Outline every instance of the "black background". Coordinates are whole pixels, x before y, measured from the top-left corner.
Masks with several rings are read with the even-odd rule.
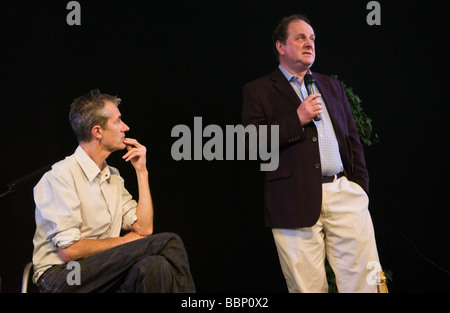
[[[287,292],[270,230],[263,226],[262,176],[257,163],[250,161],[174,161],[169,150],[176,139],[171,137],[171,129],[180,123],[193,127],[194,116],[202,116],[203,124],[236,125],[241,123],[242,87],[245,83],[273,71],[278,65],[272,53],[270,35],[281,17],[299,12],[308,14],[316,34],[316,61],[312,70],[326,74],[335,74],[353,88],[363,101],[364,110],[372,119],[381,142],[365,149],[371,181],[371,209],[382,266],[394,273],[389,286],[391,292],[450,292],[450,266],[448,236],[449,206],[446,200],[448,189],[448,80],[447,76],[448,16],[444,1],[381,1],[381,26],[370,26],[366,23],[367,1],[139,1],[81,1],[81,26],[70,26],[66,24],[67,1],[2,1],[0,5],[1,62],[0,123],[1,144],[0,163],[0,193],[7,190],[8,183],[72,154],[77,145],[67,119],[70,103],[75,98],[94,88],[121,97],[123,120],[132,128],[127,136],[137,139],[148,148],[148,164],[156,217],[155,232],[169,231],[178,233],[183,239],[190,258],[191,269],[199,292]],[[35,178],[0,200],[0,274],[2,292],[19,292],[23,265],[31,260],[34,229],[34,207],[31,188],[38,182]],[[119,169],[130,192],[138,196],[134,168],[121,160],[122,151],[110,155],[107,163]]]

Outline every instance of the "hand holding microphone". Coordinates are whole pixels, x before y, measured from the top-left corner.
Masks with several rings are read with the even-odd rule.
[[[308,95],[315,94],[319,94],[318,90],[316,88],[315,81],[311,74],[310,75],[309,73],[304,76],[304,83],[305,83],[308,94]],[[314,119],[316,121],[320,121],[322,117],[320,113],[319,115],[315,116]],[[319,102],[320,101],[320,97],[317,98]]]
[[[318,92],[314,83],[314,79],[312,78],[311,74],[306,74],[304,78],[304,82],[309,96],[305,98],[301,104],[297,109],[297,113],[299,118],[302,125],[303,126],[310,123],[313,119],[316,121],[320,121],[321,119],[322,108],[321,96]]]

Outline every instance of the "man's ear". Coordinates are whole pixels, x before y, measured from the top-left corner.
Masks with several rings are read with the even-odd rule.
[[[102,139],[103,135],[103,128],[101,126],[97,125],[95,125],[92,129],[91,131],[93,138],[98,139]]]
[[[276,48],[279,54],[279,55],[283,55],[285,54],[284,49],[284,44],[282,43],[278,40],[276,43]]]

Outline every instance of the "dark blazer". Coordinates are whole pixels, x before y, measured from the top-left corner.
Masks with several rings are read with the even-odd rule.
[[[319,147],[317,137],[317,130],[313,122],[302,127],[296,111],[301,102],[291,85],[280,70],[276,69],[273,73],[246,84],[243,89],[243,108],[242,117],[244,127],[250,124],[259,125],[279,125],[279,167],[274,171],[266,172],[264,186],[265,224],[270,227],[287,228],[310,227],[316,223],[320,215],[322,200],[322,180]],[[318,88],[326,104],[334,128],[338,143],[345,174],[349,180],[356,182],[368,193],[369,178],[365,163],[363,150],[344,89],[338,80],[319,73],[312,73]]]

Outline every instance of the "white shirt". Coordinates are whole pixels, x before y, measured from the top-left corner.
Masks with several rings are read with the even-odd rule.
[[[318,139],[321,163],[322,176],[331,176],[339,173],[343,171],[343,164],[340,155],[338,143],[326,105],[322,97],[318,98],[322,103],[322,119],[318,121],[313,120],[314,123],[318,132]],[[305,84],[300,82],[300,78],[291,74],[279,64],[280,69],[288,80],[302,102],[308,95],[308,93]]]
[[[102,171],[79,145],[74,154],[53,165],[51,170],[44,175],[34,189],[36,229],[33,241],[34,245],[33,259],[34,269],[34,282],[38,280],[42,273],[53,265],[64,264],[58,255],[58,247],[65,248],[81,239],[102,239],[120,236],[121,229],[130,230],[133,223],[137,220],[136,213],[137,203],[124,187],[124,181],[117,169],[108,166],[105,161]]]

